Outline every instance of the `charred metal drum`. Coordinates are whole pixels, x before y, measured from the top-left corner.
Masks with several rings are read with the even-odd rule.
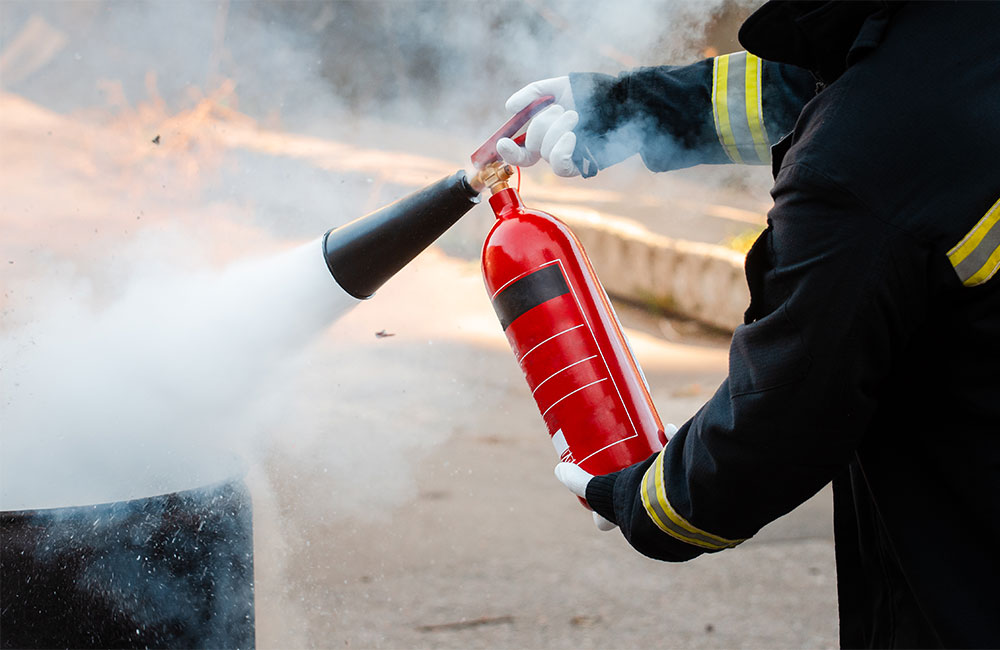
[[[254,584],[251,498],[241,477],[198,488],[151,497],[89,506],[0,512],[0,645],[4,648],[114,648],[155,647],[198,648],[252,648],[254,644]]]

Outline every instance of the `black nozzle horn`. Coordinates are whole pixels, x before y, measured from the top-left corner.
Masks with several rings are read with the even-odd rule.
[[[380,209],[326,233],[323,244],[325,258],[330,272],[345,291],[356,298],[363,299],[370,297],[377,289],[427,247],[479,202],[479,195],[470,185],[464,171],[459,171]]]

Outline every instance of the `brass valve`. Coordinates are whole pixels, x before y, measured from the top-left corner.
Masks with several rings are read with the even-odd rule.
[[[509,187],[508,180],[513,176],[514,172],[513,166],[499,161],[488,164],[478,171],[468,180],[474,191],[481,192],[488,187],[493,195]]]

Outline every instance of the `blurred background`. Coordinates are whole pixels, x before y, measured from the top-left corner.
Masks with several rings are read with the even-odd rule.
[[[681,64],[740,48],[734,35],[754,3],[708,0],[585,3],[550,0],[461,1],[131,2],[2,0],[0,7],[0,368],[0,510],[69,504],[81,492],[133,493],[127,482],[150,472],[151,457],[166,456],[180,486],[215,472],[219,450],[245,458],[254,504],[257,642],[262,647],[686,647],[835,646],[836,610],[829,494],[824,493],[736,550],[672,567],[636,555],[616,533],[601,534],[550,473],[557,458],[482,287],[477,258],[493,214],[480,205],[369,301],[312,332],[296,330],[297,308],[251,310],[254,295],[286,292],[268,270],[271,259],[468,164],[468,155],[505,120],[504,99],[528,82],[574,71],[618,72],[640,65]],[[735,265],[764,224],[770,180],[767,168],[702,167],[654,176],[634,158],[589,180],[554,178],[542,164],[524,171],[522,194],[528,204],[629,242],[682,242]],[[608,282],[663,419],[681,424],[710,397],[726,373],[727,322],[616,280]],[[633,274],[634,263],[584,238],[601,278]]]

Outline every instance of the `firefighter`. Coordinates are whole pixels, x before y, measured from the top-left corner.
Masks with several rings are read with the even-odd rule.
[[[618,77],[581,73],[531,84],[514,95],[506,108],[515,111],[540,94],[556,94],[558,104],[532,121],[524,148],[505,140],[497,148],[508,162],[522,166],[544,158],[557,174],[589,176],[636,153],[653,172],[717,162],[771,163],[775,181],[767,226],[745,259],[751,302],[731,342],[729,375],[709,401],[675,433],[662,452],[613,474],[593,477],[574,465],[559,464],[556,475],[644,555],[672,562],[734,547],[833,481],[841,643],[844,647],[1000,647],[1000,277],[1000,104],[1000,3],[768,2],[746,20],[738,35],[747,52],[724,55],[688,66],[641,68]]]

